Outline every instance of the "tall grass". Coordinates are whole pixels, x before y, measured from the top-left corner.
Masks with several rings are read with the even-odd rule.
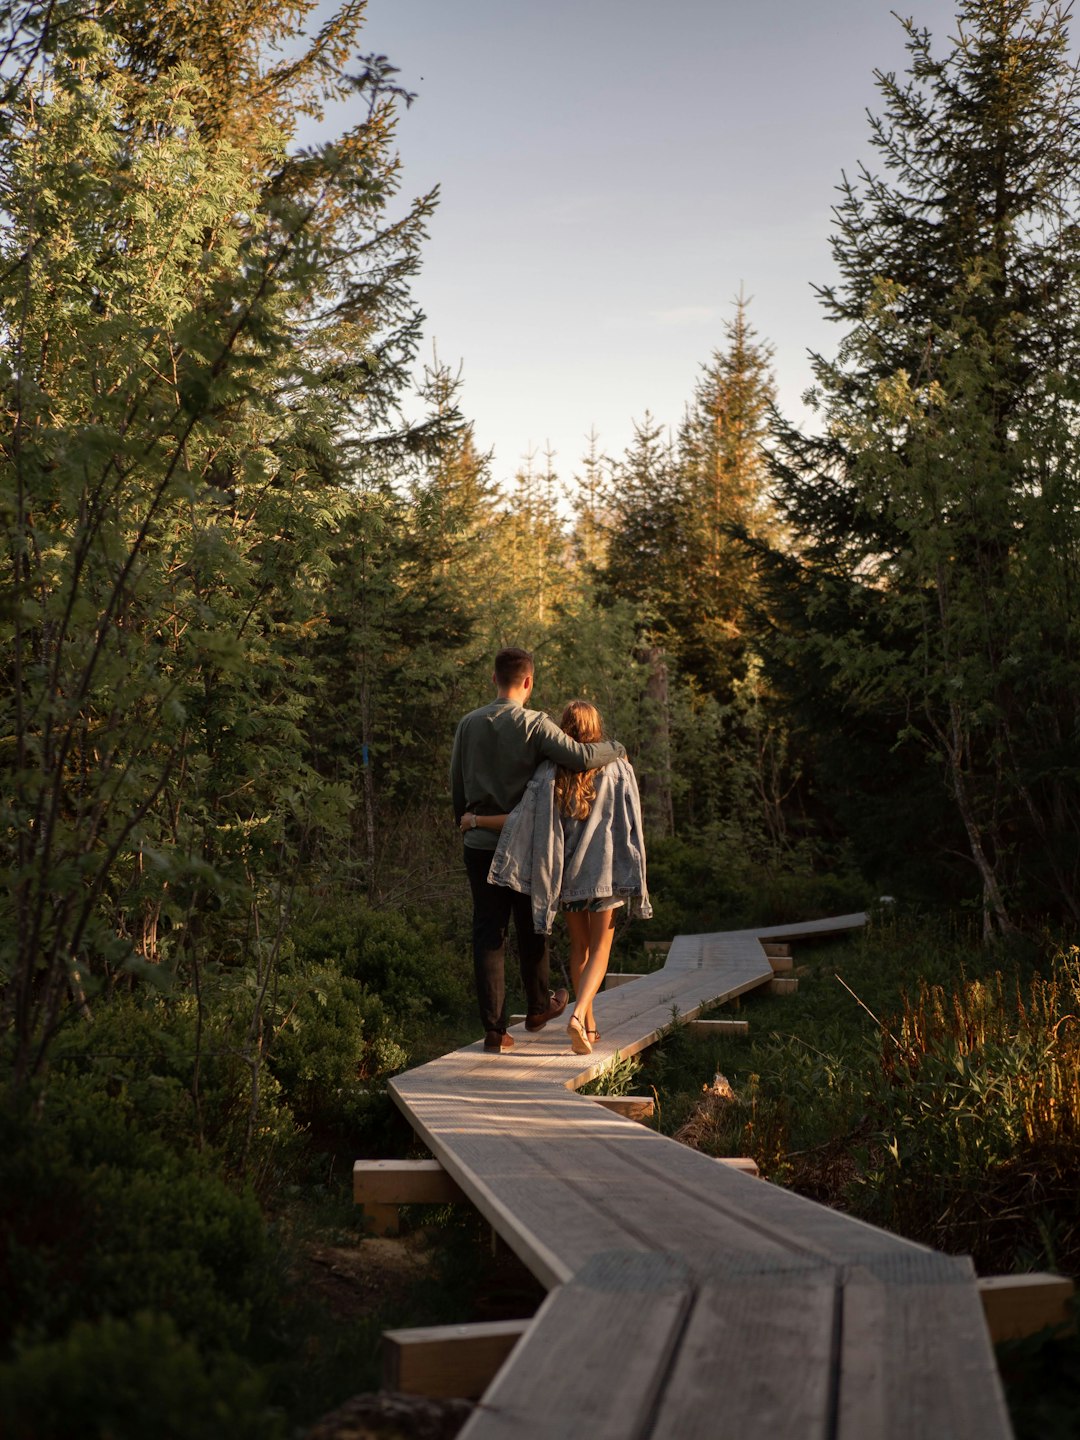
[[[882,1222],[943,1249],[969,1251],[983,1271],[1045,1265],[1080,1272],[1080,1220],[1075,1201],[1080,1174],[1080,952],[1073,947],[1055,953],[1046,973],[1024,982],[998,972],[949,987],[922,982],[881,1034],[877,1162],[864,1170],[859,1208]]]

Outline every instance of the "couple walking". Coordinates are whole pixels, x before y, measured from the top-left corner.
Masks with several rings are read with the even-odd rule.
[[[614,933],[615,911],[629,901],[644,919],[651,915],[646,886],[644,847],[637,784],[623,745],[604,739],[600,714],[586,701],[571,701],[558,727],[542,712],[526,709],[535,677],[532,656],[520,649],[503,649],[495,657],[496,700],[464,716],[457,727],[451,761],[451,784],[455,817],[464,837],[464,859],[473,899],[473,956],[485,1051],[511,1050],[514,1041],[506,1032],[504,944],[512,914],[517,935],[521,975],[527,1002],[526,1030],[537,1031],[563,1013],[569,1000],[566,989],[549,990],[548,940],[557,911],[565,912],[570,942],[570,969],[576,999],[566,1027],[575,1053],[589,1053],[598,1037],[592,1004],[606,973]]]

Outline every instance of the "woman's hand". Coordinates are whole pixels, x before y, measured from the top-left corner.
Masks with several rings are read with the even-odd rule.
[[[501,831],[508,816],[506,814],[481,816],[467,810],[462,816],[459,822],[459,829],[462,833],[473,828],[480,828],[497,832]]]

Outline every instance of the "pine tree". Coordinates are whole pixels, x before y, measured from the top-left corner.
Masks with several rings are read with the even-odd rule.
[[[1015,906],[1078,913],[1080,772],[1065,748],[1076,727],[1078,621],[1074,584],[1080,553],[1076,432],[1080,346],[1080,103],[1063,6],[1031,0],[964,0],[953,46],[938,59],[928,32],[906,21],[908,75],[878,74],[884,109],[870,131],[884,173],[862,172],[842,187],[833,244],[840,280],[820,291],[826,312],[845,332],[835,361],[816,358],[816,399],[825,428],[810,438],[779,427],[776,450],[777,493],[800,546],[800,561],[772,553],[772,605],[787,627],[770,648],[774,670],[823,726],[840,706],[853,731],[875,738],[864,769],[895,770],[895,747],[915,766],[919,750],[943,770],[953,818],[934,807],[922,774],[910,781],[931,803],[917,817],[940,847],[953,846],[958,825],[977,875],[988,929],[1013,930]],[[838,738],[849,774],[857,747]]]
[[[736,537],[745,533],[765,537],[774,529],[767,493],[768,473],[763,447],[775,391],[771,367],[772,347],[759,342],[747,316],[747,302],[741,293],[736,302],[734,318],[725,324],[726,346],[715,351],[699,380],[679,434],[679,467],[691,514],[693,560],[691,574],[698,622],[682,642],[682,665],[712,693],[727,699],[746,668],[746,614],[755,602],[756,564],[752,552]]]

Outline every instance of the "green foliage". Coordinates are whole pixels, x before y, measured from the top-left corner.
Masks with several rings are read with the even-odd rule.
[[[836,359],[815,361],[820,433],[806,436],[775,426],[775,493],[796,541],[795,552],[756,547],[768,574],[768,612],[759,625],[771,677],[800,715],[827,781],[884,876],[898,867],[873,835],[902,787],[914,804],[901,822],[951,868],[950,852],[967,852],[967,894],[980,896],[987,929],[1007,933],[1048,913],[1077,920],[1079,775],[1065,739],[1075,731],[1078,529],[1076,428],[1080,342],[1080,252],[1077,235],[1078,95],[1064,9],[1042,0],[962,0],[957,33],[942,57],[913,20],[903,21],[910,58],[907,75],[878,74],[884,114],[870,125],[882,172],[843,181],[833,242],[840,280],[820,291],[824,308],[845,330]],[[860,818],[862,786],[872,802]]]
[[[578,1093],[586,1095],[605,1096],[626,1096],[635,1087],[641,1067],[641,1061],[636,1056],[624,1056],[617,1050],[602,1073],[584,1086],[579,1087]]]
[[[182,1336],[209,1353],[214,1347],[242,1350],[278,1292],[277,1254],[252,1191],[232,1189],[220,1175],[215,1155],[175,1146],[140,1127],[128,1095],[113,1096],[97,1077],[73,1076],[58,1086],[41,1114],[0,1112],[5,1284],[1,1330],[4,1342],[59,1339],[79,1319],[131,1318],[144,1309],[170,1313]]]
[[[404,1022],[416,1023],[435,1017],[457,1014],[471,1003],[471,970],[467,967],[461,936],[455,946],[448,943],[437,921],[420,915],[372,908],[362,897],[343,897],[317,903],[301,913],[294,928],[296,962],[302,974],[314,967],[335,966],[344,978],[358,982],[372,996],[376,996],[387,1012]]]
[[[1080,1252],[1080,1233],[1067,1200],[1076,1190],[1080,1149],[1080,1035],[1075,1018],[1080,997],[1080,958],[1075,951],[1056,957],[1047,976],[1037,975],[1025,987],[999,973],[946,988],[921,982],[916,995],[906,998],[901,1016],[887,1023],[881,1046],[882,1084],[877,1095],[883,1139],[878,1161],[864,1178],[876,1210],[891,1225],[930,1243],[969,1250],[986,1273],[1011,1266],[1019,1249],[1033,1262],[1071,1271]]]
[[[364,1122],[385,1076],[405,1067],[409,1057],[381,1000],[357,981],[341,976],[335,969],[313,969],[282,984],[280,1002],[284,1015],[276,1027],[268,1066],[298,1116],[323,1128],[329,1123],[351,1137],[352,1144],[362,1143]]]
[[[0,1367],[0,1406],[9,1440],[69,1440],[76,1435],[91,1440],[114,1440],[115,1436],[155,1435],[167,1440],[224,1440],[228,1437],[277,1437],[285,1434],[282,1418],[267,1407],[264,1381],[248,1364],[229,1352],[211,1351],[206,1359],[192,1342],[183,1338],[171,1316],[142,1311],[126,1320],[105,1315],[95,1323],[79,1321],[62,1340],[22,1346],[16,1360]]]
[[[13,47],[40,45],[44,66],[11,81],[0,147],[5,183],[0,302],[0,391],[9,423],[0,468],[11,604],[2,617],[9,660],[0,697],[12,772],[1,819],[13,895],[0,915],[0,977],[16,1038],[16,1083],[40,1072],[59,1019],[121,973],[163,964],[197,987],[199,966],[224,960],[254,973],[253,1026],[276,959],[290,887],[315,835],[343,834],[353,796],[320,776],[305,751],[303,722],[318,686],[309,640],[323,625],[333,535],[355,509],[355,467],[390,420],[417,326],[405,292],[431,201],[419,200],[388,224],[397,181],[390,141],[395,92],[383,63],[347,79],[340,42],[358,14],[331,21],[309,58],[265,76],[259,100],[234,83],[241,72],[255,85],[260,37],[280,32],[281,19],[254,9],[214,47],[196,24],[189,48],[234,82],[216,91],[217,124],[207,116],[207,77],[192,62],[145,48],[117,10],[90,21],[35,8],[4,13]],[[342,141],[287,159],[293,102],[353,92],[368,103],[366,116]],[[404,444],[379,435],[380,456]]]
[[[879,919],[866,935],[835,944],[799,947],[800,985],[798,999],[743,996],[739,1014],[750,1021],[750,1037],[694,1041],[684,1033],[671,1037],[646,1065],[641,1078],[661,1093],[663,1127],[670,1133],[685,1124],[692,1143],[714,1154],[750,1154],[772,1180],[945,1251],[972,1254],[982,1274],[1034,1268],[1074,1270],[1080,1248],[1072,1197],[1077,1183],[1076,1093],[1080,1078],[1077,1044],[1077,958],[1070,950],[1044,963],[1020,953],[1002,970],[1003,955],[986,954],[973,933],[926,918]],[[719,1070],[733,1086],[736,1101],[715,1102],[700,1091]]]
[[[791,921],[864,909],[868,899],[865,883],[841,854],[835,858],[835,870],[787,867],[767,855],[758,860],[747,851],[745,832],[734,824],[720,822],[703,828],[696,837],[656,841],[649,848],[650,893],[654,904],[653,932],[668,936]]]

